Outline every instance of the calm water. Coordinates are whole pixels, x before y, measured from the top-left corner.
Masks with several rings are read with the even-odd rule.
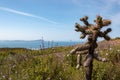
[[[0,48],[23,48],[34,49],[47,48],[58,46],[69,46],[77,44],[80,44],[80,42],[75,42],[71,41],[67,42],[63,41],[44,41],[40,40],[36,40],[34,41],[0,41]]]

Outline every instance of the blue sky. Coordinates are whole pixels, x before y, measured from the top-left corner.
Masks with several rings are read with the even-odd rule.
[[[32,40],[41,39],[42,37],[46,40],[69,41],[69,40],[76,41],[80,40],[79,37],[80,33],[74,31],[75,28],[74,27],[75,22],[82,24],[78,19],[86,15],[89,16],[89,20],[92,24],[97,14],[103,16],[103,18],[112,20],[112,25],[108,26],[111,27],[113,31],[109,34],[112,38],[116,37],[120,37],[120,1],[118,0],[0,0],[0,40]]]

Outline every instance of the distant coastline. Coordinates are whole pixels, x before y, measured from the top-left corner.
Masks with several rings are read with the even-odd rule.
[[[78,44],[82,44],[84,42],[76,41],[51,41],[37,40],[32,40],[28,41],[22,40],[0,40],[0,48],[22,48],[33,49],[37,49],[48,48],[60,46],[70,46]]]

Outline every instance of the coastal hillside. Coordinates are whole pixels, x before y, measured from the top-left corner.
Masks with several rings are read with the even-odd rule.
[[[70,50],[74,48],[75,46],[67,46],[63,47],[56,47],[44,49],[37,50],[33,50],[24,48],[0,48],[0,80],[40,80],[84,80],[84,70],[82,66],[81,65],[80,69],[76,69],[76,55],[67,56],[68,53],[69,55]],[[93,80],[119,80],[120,78],[120,39],[113,39],[109,41],[104,41],[98,42],[98,47],[96,50],[99,54],[101,56],[107,58],[108,61],[104,63],[105,62],[99,62],[96,60],[94,60],[93,75],[92,74]],[[75,45],[77,46],[79,45]]]

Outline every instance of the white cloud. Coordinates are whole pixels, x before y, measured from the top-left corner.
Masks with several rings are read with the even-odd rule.
[[[48,19],[44,17],[34,15],[29,13],[23,12],[9,8],[4,7],[0,7],[0,11],[1,10],[13,13],[25,16],[36,18],[41,20],[46,21],[53,24],[56,24],[56,22]]]

